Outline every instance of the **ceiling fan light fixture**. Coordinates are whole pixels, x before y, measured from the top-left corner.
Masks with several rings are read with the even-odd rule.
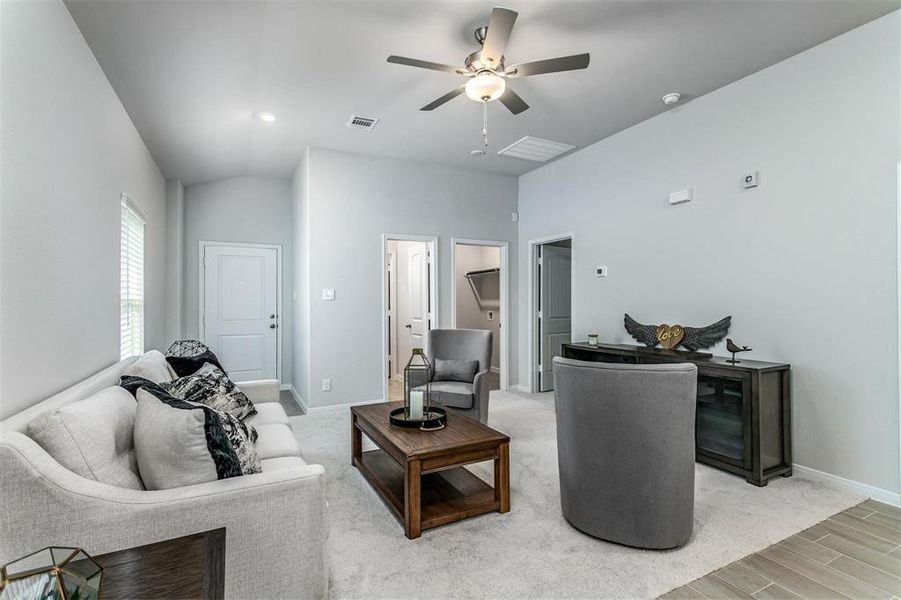
[[[468,80],[465,85],[465,93],[472,100],[480,102],[486,102],[498,99],[505,92],[506,84],[505,79],[490,71],[483,71]]]

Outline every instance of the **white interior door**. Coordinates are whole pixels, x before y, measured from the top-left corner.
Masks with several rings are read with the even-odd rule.
[[[386,257],[387,270],[386,275],[386,291],[388,350],[388,369],[389,377],[396,377],[400,372],[400,367],[398,363],[400,358],[397,345],[397,318],[399,313],[397,305],[397,259],[395,250],[388,250]]]
[[[539,391],[549,391],[554,389],[552,358],[562,355],[562,345],[571,342],[571,248],[551,245],[541,245],[539,249],[539,306],[538,310],[539,332]]]
[[[429,268],[428,249],[426,243],[417,243],[407,246],[408,260],[409,322],[405,326],[409,331],[411,348],[425,348],[426,334],[429,329]]]
[[[203,340],[215,353],[231,379],[241,381],[277,378],[279,316],[278,311],[278,255],[276,249],[235,246],[206,245],[203,256],[203,305],[202,324]]]

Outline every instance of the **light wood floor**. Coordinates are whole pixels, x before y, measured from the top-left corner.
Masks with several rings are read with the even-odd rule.
[[[848,509],[800,533],[661,596],[666,599],[686,599],[755,598],[760,599],[829,598],[881,598],[888,599],[901,597],[901,509],[873,501],[868,500],[859,505]]]

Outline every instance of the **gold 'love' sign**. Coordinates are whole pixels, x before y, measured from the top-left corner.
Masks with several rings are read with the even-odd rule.
[[[683,340],[684,334],[684,328],[680,325],[675,325],[671,326],[666,324],[657,325],[656,332],[656,336],[662,347],[666,349],[672,349],[677,346]]]

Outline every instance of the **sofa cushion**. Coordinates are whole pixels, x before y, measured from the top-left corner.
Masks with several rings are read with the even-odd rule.
[[[431,401],[436,404],[440,404],[447,407],[463,409],[469,409],[473,407],[473,383],[468,383],[441,381],[431,382]]]
[[[256,413],[254,405],[243,392],[242,393],[220,368],[210,363],[206,363],[194,373],[171,382],[162,384],[163,388],[174,397],[202,404],[221,412],[226,412],[239,419],[244,419]]]
[[[300,457],[296,456],[286,456],[284,457],[280,457],[265,459],[261,461],[262,469],[264,473],[283,470],[300,469],[308,464]]]
[[[476,360],[447,360],[436,358],[434,361],[434,366],[433,381],[446,381],[466,383],[472,383],[479,369],[479,362]]]
[[[134,437],[139,471],[148,490],[167,489],[260,472],[261,466],[251,439],[251,428],[227,413],[216,411],[204,405],[176,398],[141,387],[137,393],[137,409],[135,419]]]
[[[140,490],[144,489],[137,465],[133,436],[136,408],[135,399],[124,389],[117,387],[108,387],[82,400],[63,405],[58,410],[39,416],[28,424],[27,433],[59,463],[80,476],[118,487]]]
[[[245,419],[245,422],[256,427],[263,425],[276,423],[285,424],[289,423],[288,417],[282,405],[278,402],[266,402],[254,404],[257,413]]]
[[[300,450],[291,428],[287,424],[274,423],[272,424],[265,424],[258,426],[258,438],[255,445],[257,454],[261,460],[271,458],[291,456],[300,456]]]
[[[173,372],[162,353],[156,350],[152,350],[145,353],[124,369],[123,375],[128,376],[135,376],[144,378],[158,384],[171,382],[174,378]]]

